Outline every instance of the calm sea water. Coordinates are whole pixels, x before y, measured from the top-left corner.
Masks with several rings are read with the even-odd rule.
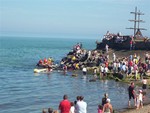
[[[115,109],[121,109],[126,107],[128,98],[127,89],[128,86],[126,84],[120,83],[113,81],[104,81],[88,82],[88,78],[86,79],[81,79],[81,72],[76,72],[80,75],[75,78],[71,77],[72,72],[68,72],[67,76],[64,76],[62,72],[55,71],[49,74],[44,73],[38,74],[33,74],[33,70],[36,64],[40,58],[44,58],[53,57],[56,62],[59,62],[61,58],[65,56],[72,48],[77,42],[83,42],[83,47],[89,50],[95,49],[96,45],[95,43],[95,39],[67,39],[55,38],[57,39],[51,38],[27,38],[17,37],[19,38],[11,37],[0,37],[0,113],[41,113],[42,108],[46,108],[51,107],[54,109],[58,109],[59,102],[61,101],[64,94],[68,95],[70,101],[74,101],[78,95],[83,95],[88,105],[88,113],[97,113],[97,105],[100,103],[104,93],[107,92]]]

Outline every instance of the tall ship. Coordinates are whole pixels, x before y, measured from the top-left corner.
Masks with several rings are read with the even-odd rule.
[[[108,30],[105,36],[104,34],[104,39],[103,37],[102,42],[96,42],[97,46],[96,49],[105,49],[106,47],[106,46],[112,49],[119,50],[150,50],[150,38],[146,36],[143,36],[141,31],[143,30],[147,30],[145,28],[141,28],[140,25],[140,23],[144,23],[144,21],[140,19],[140,16],[145,14],[139,11],[137,11],[137,7],[136,7],[134,12],[129,12],[134,15],[134,19],[133,20],[129,20],[130,22],[134,22],[134,26],[130,28],[126,28],[129,29],[133,29],[133,35],[121,35],[121,33],[114,34],[109,32]]]

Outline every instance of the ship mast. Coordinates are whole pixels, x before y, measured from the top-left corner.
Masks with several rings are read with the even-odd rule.
[[[141,10],[137,11],[137,7],[135,7],[135,12],[131,12],[129,13],[134,14],[134,20],[129,20],[130,22],[134,22],[134,27],[128,28],[126,29],[133,29],[134,31],[134,39],[136,37],[136,33],[139,32],[142,37],[142,35],[140,31],[141,30],[147,30],[144,28],[140,28],[140,22],[144,23],[144,21],[142,20],[140,20],[140,16],[145,14],[139,11]]]

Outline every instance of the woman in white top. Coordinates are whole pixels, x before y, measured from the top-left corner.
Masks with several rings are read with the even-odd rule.
[[[76,107],[76,113],[87,113],[87,104],[84,100],[83,102],[84,97],[82,96],[80,96],[80,101],[77,102]]]

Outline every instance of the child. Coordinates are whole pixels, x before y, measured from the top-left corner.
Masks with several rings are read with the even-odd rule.
[[[98,105],[98,113],[102,113],[103,111],[103,106],[102,105]]]
[[[72,101],[71,104],[70,113],[75,113],[75,109],[74,104]]]
[[[137,96],[137,108],[138,110],[141,106],[143,109],[143,97],[142,90],[139,90],[139,94]]]

